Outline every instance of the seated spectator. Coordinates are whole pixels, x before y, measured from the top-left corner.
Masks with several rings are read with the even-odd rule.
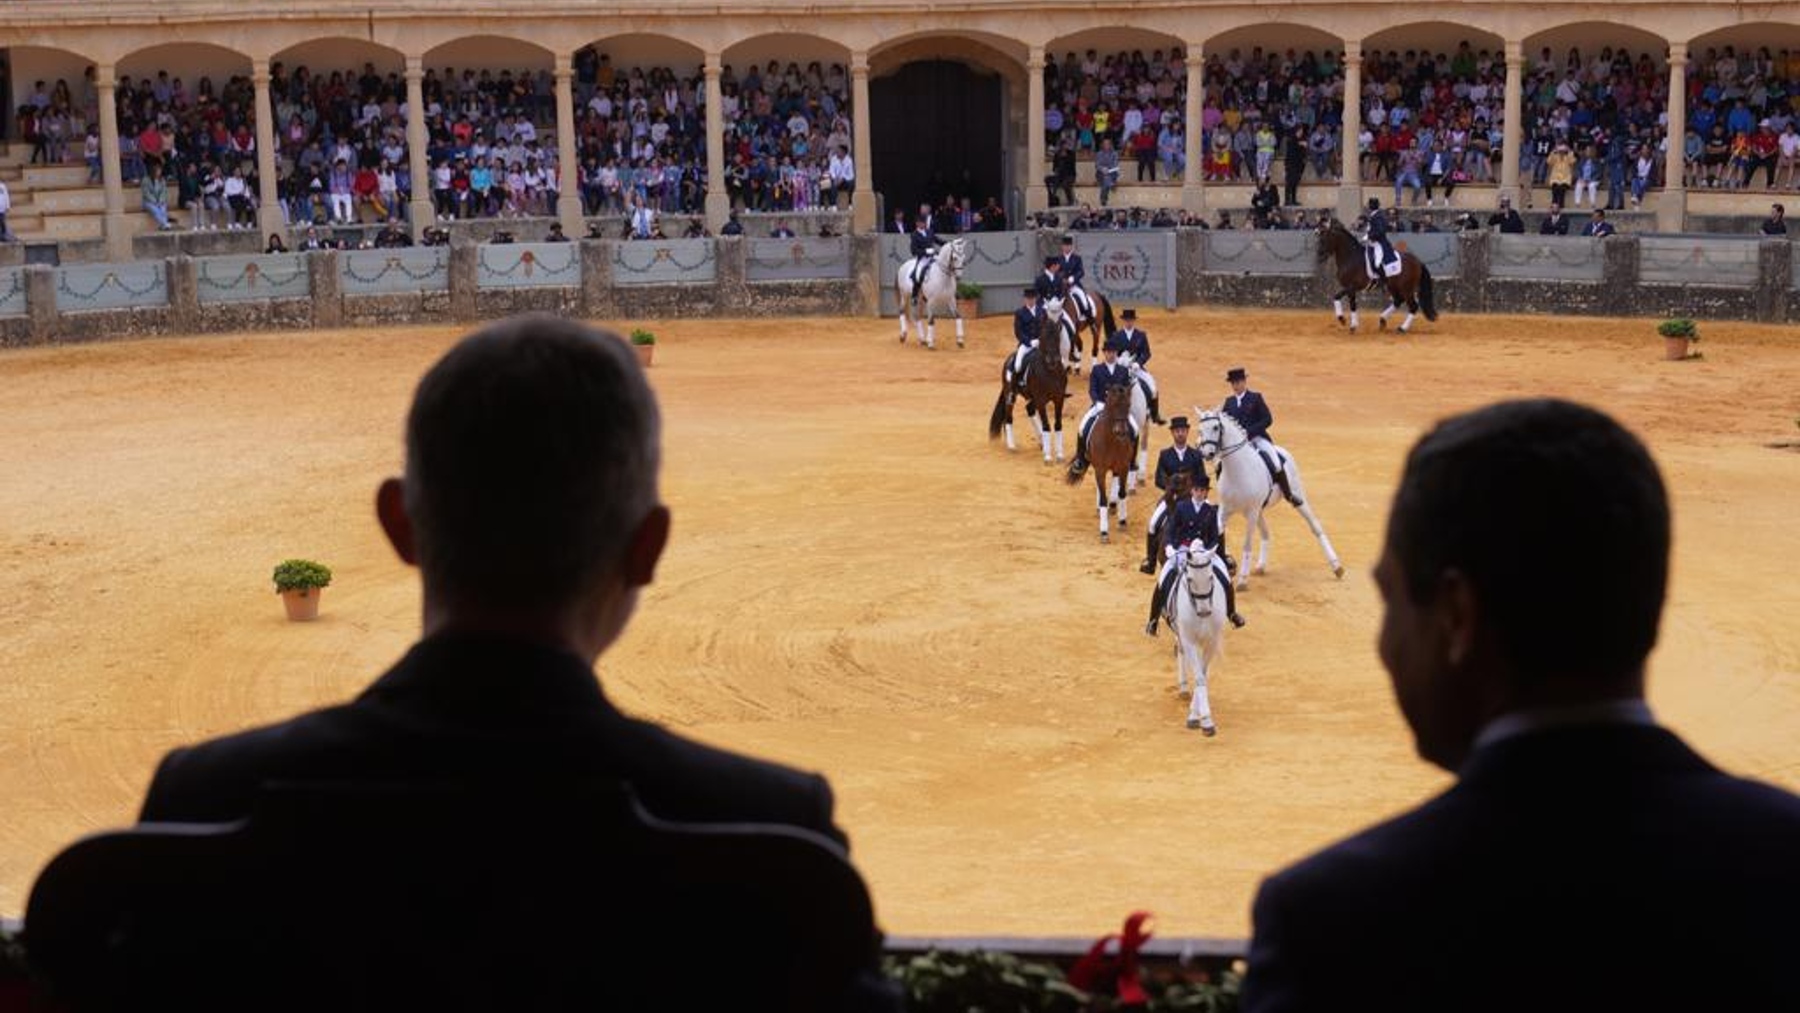
[[[175,750],[157,767],[142,810],[146,822],[214,822],[247,817],[261,786],[275,780],[347,785],[428,779],[457,783],[584,784],[600,778],[625,781],[651,815],[674,821],[783,823],[845,844],[825,778],[694,742],[616,710],[595,681],[594,663],[621,635],[654,573],[670,533],[670,512],[659,495],[660,419],[654,396],[624,340],[566,320],[531,315],[497,323],[457,344],[421,380],[407,419],[405,473],[379,483],[376,516],[400,560],[421,570],[424,623],[421,637],[401,659],[356,699],[266,727]]]
[[[275,254],[288,252],[285,242],[279,233],[270,233],[265,250],[265,254]]]
[[[156,221],[159,230],[167,231],[173,228],[168,211],[168,190],[161,161],[150,163],[148,172],[140,184],[141,207]]]
[[[1800,982],[1789,971],[1799,943],[1800,799],[1777,788],[1723,774],[1657,722],[1644,700],[1647,655],[1656,642],[1669,573],[1670,511],[1663,480],[1645,445],[1605,414],[1568,402],[1543,400],[1502,403],[1440,422],[1409,453],[1374,576],[1386,609],[1377,646],[1420,756],[1457,777],[1447,792],[1267,879],[1258,893],[1242,1008],[1248,1013],[1334,1008],[1345,983],[1377,967],[1392,985],[1378,1005],[1393,1012],[1517,1009],[1519,996],[1495,983],[1522,980],[1518,951],[1496,941],[1531,939],[1531,1008],[1558,1011],[1667,1008],[1800,1009]],[[1553,498],[1516,495],[1526,485],[1612,489],[1605,510],[1570,513]],[[1544,582],[1537,561],[1573,554],[1587,561],[1578,574]],[[1668,960],[1676,952],[1707,975],[1669,973]]]

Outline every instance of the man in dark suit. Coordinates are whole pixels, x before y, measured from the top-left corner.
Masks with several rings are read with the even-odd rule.
[[[1272,414],[1262,394],[1247,387],[1247,371],[1242,367],[1234,367],[1228,370],[1226,378],[1233,392],[1221,405],[1221,412],[1237,421],[1244,430],[1253,448],[1265,463],[1288,500],[1298,505],[1282,463],[1282,457],[1267,432],[1272,424]]]
[[[1190,497],[1177,505],[1173,513],[1172,527],[1165,554],[1166,561],[1154,588],[1145,632],[1148,636],[1157,637],[1159,623],[1173,586],[1185,561],[1184,551],[1192,544],[1215,551],[1213,564],[1217,581],[1223,584],[1229,621],[1236,627],[1245,626],[1245,620],[1236,610],[1234,589],[1222,550],[1222,530],[1218,507],[1208,501],[1210,481],[1202,469],[1189,487]],[[1214,734],[1209,726],[1206,734]]]
[[[1138,378],[1146,397],[1149,420],[1158,425],[1165,424],[1160,414],[1159,393],[1157,382],[1146,368],[1152,354],[1147,333],[1136,326],[1137,315],[1135,309],[1127,307],[1121,314],[1121,326],[1117,333],[1126,341],[1122,356],[1129,356],[1131,364],[1137,367]]]
[[[1570,221],[1563,215],[1561,206],[1554,203],[1550,207],[1549,212],[1540,224],[1539,231],[1540,235],[1555,235],[1568,236],[1570,229]]]
[[[1198,450],[1187,444],[1191,429],[1186,416],[1177,416],[1169,422],[1173,445],[1159,452],[1153,482],[1165,495],[1159,499],[1147,524],[1146,545],[1146,558],[1140,566],[1141,573],[1151,574],[1156,572],[1159,555],[1157,548],[1162,542],[1162,525],[1167,521],[1172,501],[1167,494],[1178,484],[1178,478],[1185,477],[1188,490],[1205,477],[1204,462]]]
[[[1356,1004],[1347,984],[1377,974],[1383,1010],[1800,1009],[1800,978],[1792,972],[1800,941],[1800,797],[1718,771],[1655,721],[1643,700],[1646,658],[1655,643],[1668,575],[1670,512],[1662,479],[1643,444],[1606,415],[1567,401],[1539,400],[1499,404],[1445,421],[1419,441],[1408,456],[1375,575],[1386,609],[1377,645],[1421,757],[1457,775],[1456,784],[1435,798],[1269,878],[1258,895],[1243,1007],[1250,1013],[1335,1009]],[[1571,511],[1553,497],[1519,494],[1528,487],[1604,489],[1590,509]],[[1546,578],[1542,560],[1577,557],[1583,564]]]
[[[833,819],[833,795],[824,778],[699,744],[617,711],[594,678],[594,661],[619,637],[652,577],[670,532],[670,511],[659,500],[660,418],[654,398],[629,348],[618,337],[550,317],[521,317],[495,324],[452,348],[420,381],[408,420],[404,477],[382,481],[376,499],[377,518],[399,557],[422,571],[424,631],[419,642],[354,700],[279,723],[172,751],[154,774],[142,812],[144,821],[223,821],[247,816],[259,787],[270,781],[513,780],[538,784],[555,780],[624,779],[655,816],[689,822],[751,821],[789,824],[845,842]]]

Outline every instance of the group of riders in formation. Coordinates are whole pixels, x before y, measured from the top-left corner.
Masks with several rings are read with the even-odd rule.
[[[1152,356],[1148,333],[1138,327],[1135,308],[1125,308],[1119,316],[1120,327],[1107,336],[1088,378],[1089,407],[1080,424],[1072,475],[1087,470],[1087,436],[1102,412],[1109,389],[1141,386],[1151,423],[1170,426],[1173,443],[1158,456],[1153,482],[1163,497],[1151,517],[1142,572],[1156,573],[1156,556],[1163,557],[1144,632],[1154,637],[1189,545],[1216,551],[1213,565],[1225,592],[1227,617],[1238,628],[1246,623],[1237,610],[1228,554],[1224,553],[1219,507],[1210,501],[1211,483],[1200,451],[1189,443],[1191,428],[1187,417],[1161,418],[1157,383],[1146,367]],[[1042,271],[1022,293],[1022,304],[1012,316],[1017,347],[1002,366],[1007,382],[1022,387],[1030,359],[1046,340],[1075,342],[1075,319],[1095,319],[1093,301],[1084,290],[1085,267],[1072,235],[1063,235],[1060,255],[1045,257]],[[1278,454],[1268,435],[1273,415],[1263,395],[1248,388],[1247,369],[1233,366],[1225,375],[1233,393],[1224,399],[1220,411],[1238,421],[1287,499],[1298,504]],[[923,220],[911,235],[912,254],[922,271],[942,243]],[[1369,245],[1390,251],[1380,213],[1370,214]],[[1073,315],[1049,314],[1044,305],[1052,300],[1071,305]],[[1046,332],[1051,326],[1067,329],[1067,336]]]

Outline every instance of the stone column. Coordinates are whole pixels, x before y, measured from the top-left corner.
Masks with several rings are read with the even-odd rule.
[[[100,64],[96,69],[97,98],[101,132],[101,161],[105,196],[103,225],[108,259],[115,261],[132,260],[132,241],[124,211],[121,156],[116,104],[116,72],[113,64]]]
[[[1665,185],[1658,205],[1657,226],[1660,231],[1679,232],[1684,226],[1686,203],[1684,172],[1684,149],[1686,129],[1685,93],[1688,52],[1686,43],[1671,43],[1669,51],[1669,92],[1667,148],[1665,155]]]
[[[708,226],[715,236],[730,217],[730,197],[726,182],[726,163],[724,149],[724,127],[722,84],[722,54],[707,52],[704,61],[706,152],[707,158],[707,182],[705,196],[705,211]],[[854,110],[859,158],[861,153],[862,125],[865,115],[861,108]],[[857,185],[862,184],[860,166]],[[866,75],[862,86],[866,89]]]
[[[852,230],[857,233],[874,232],[879,229],[872,186],[871,120],[872,116],[869,94],[869,66],[867,52],[854,51],[851,57],[853,133],[853,156],[855,179],[852,194]]]
[[[580,193],[580,167],[577,156],[574,103],[572,84],[572,55],[556,54],[553,67],[559,172],[559,191],[556,213],[565,235],[576,240],[585,234]]]
[[[276,151],[276,123],[270,89],[269,63],[266,59],[253,61],[254,112],[257,152],[258,196],[258,224],[264,243],[269,235],[284,232],[284,218],[281,210]]]
[[[435,212],[432,204],[430,167],[427,157],[428,138],[424,95],[422,85],[424,73],[422,56],[407,56],[404,70],[407,93],[407,142],[409,169],[412,179],[412,193],[409,212],[411,233],[415,243],[422,240],[424,230],[435,223]]]
[[[1187,96],[1184,120],[1185,137],[1184,154],[1186,166],[1183,174],[1181,195],[1183,210],[1197,214],[1205,210],[1205,200],[1203,162],[1204,158],[1202,109],[1204,104],[1203,67],[1204,58],[1201,45],[1189,44],[1185,61]]]
[[[1527,203],[1520,200],[1520,156],[1524,141],[1523,106],[1523,62],[1522,42],[1508,39],[1505,44],[1506,80],[1504,98],[1503,153],[1499,196],[1513,198],[1516,204]]]
[[[1049,195],[1045,180],[1046,173],[1044,120],[1045,116],[1044,72],[1046,64],[1046,55],[1043,46],[1031,46],[1027,63],[1028,95],[1026,115],[1027,127],[1027,175],[1025,191],[1027,212],[1043,211],[1048,207]]]
[[[1360,40],[1346,40],[1344,44],[1344,105],[1342,118],[1340,180],[1338,187],[1337,214],[1342,221],[1353,221],[1359,215],[1362,204],[1362,193],[1358,139],[1362,129],[1361,91],[1363,59]]]

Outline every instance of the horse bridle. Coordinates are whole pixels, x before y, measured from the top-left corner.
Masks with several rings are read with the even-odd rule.
[[[1203,438],[1198,444],[1202,457],[1215,456],[1221,458],[1227,457],[1249,445],[1250,439],[1247,434],[1244,439],[1235,444],[1228,446],[1224,444],[1225,430],[1222,418],[1216,413],[1208,413],[1202,416],[1201,423],[1203,427],[1209,422],[1216,424],[1219,432],[1219,439]],[[1213,454],[1209,455],[1207,451],[1208,446],[1215,448]]]
[[[1209,587],[1204,598],[1205,604],[1202,608],[1202,597],[1194,592],[1188,572],[1182,575],[1182,583],[1185,591],[1198,616],[1202,618],[1210,617],[1213,611],[1213,588]],[[1184,550],[1183,555],[1183,569],[1191,571],[1194,567],[1192,563],[1193,554]],[[1217,580],[1217,573],[1212,570],[1212,561],[1208,560],[1203,568],[1209,572],[1215,585]]]

